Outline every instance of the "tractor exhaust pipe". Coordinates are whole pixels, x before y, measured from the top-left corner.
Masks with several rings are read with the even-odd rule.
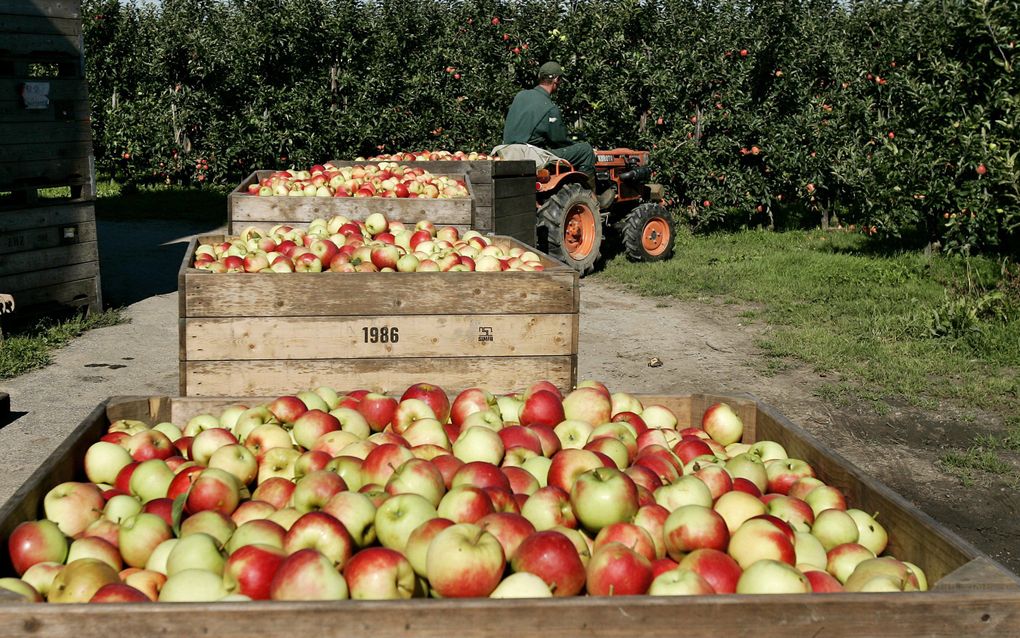
[[[645,183],[651,178],[652,170],[650,166],[642,166],[624,172],[620,174],[620,180],[635,183]]]

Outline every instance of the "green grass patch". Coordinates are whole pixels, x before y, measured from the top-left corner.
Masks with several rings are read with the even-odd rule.
[[[121,323],[125,320],[118,310],[108,310],[103,312],[86,315],[77,315],[61,321],[45,320],[31,327],[22,329],[5,335],[0,342],[0,379],[7,379],[48,365],[52,360],[53,351],[65,345],[73,339],[92,329],[110,326]]]
[[[975,257],[968,259],[943,255],[926,256],[920,251],[898,251],[876,246],[859,234],[815,231],[793,232],[748,231],[702,236],[680,233],[673,260],[651,264],[633,264],[618,256],[598,276],[624,283],[644,294],[716,302],[735,300],[755,306],[758,319],[772,327],[759,344],[767,358],[767,369],[779,370],[776,360],[800,362],[820,371],[837,371],[843,381],[838,387],[824,386],[820,391],[839,404],[865,400],[880,408],[884,400],[896,398],[921,407],[946,399],[964,407],[994,407],[1006,412],[1020,405],[1020,269],[1006,270],[996,259]]]
[[[170,185],[154,185],[126,186],[107,178],[102,178],[97,181],[96,213],[98,218],[107,220],[154,219],[180,219],[226,223],[226,205],[227,190],[211,186],[199,188]]]

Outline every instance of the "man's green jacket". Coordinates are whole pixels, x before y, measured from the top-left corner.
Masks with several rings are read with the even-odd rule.
[[[537,86],[531,89],[521,91],[515,96],[506,118],[503,135],[503,144],[531,144],[542,148],[553,149],[568,146],[572,143],[567,136],[567,131],[560,110],[551,99],[549,93],[543,88]]]

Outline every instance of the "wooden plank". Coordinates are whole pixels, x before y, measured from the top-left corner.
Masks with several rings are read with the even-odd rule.
[[[500,178],[488,184],[474,186],[473,195],[476,205],[499,207],[503,200],[521,201],[528,198],[533,209],[535,205],[536,197],[535,179],[531,177],[513,177],[511,178]]]
[[[21,302],[20,292],[68,282],[73,282],[97,277],[99,273],[99,261],[91,261],[62,267],[49,268],[0,278],[0,289],[7,293],[19,293],[15,300],[20,306]]]
[[[230,317],[245,316],[256,311],[265,316],[308,316],[310,308],[324,316],[448,314],[454,300],[458,311],[468,314],[500,313],[510,308],[522,313],[564,313],[577,312],[573,298],[576,282],[569,273],[530,272],[498,273],[467,272],[463,273],[303,273],[256,275],[237,273],[214,274],[195,271],[187,275],[184,292],[187,317]]]
[[[51,17],[81,19],[81,0],[5,0],[0,10],[3,14],[14,15],[36,16],[41,15]]]
[[[157,627],[187,627],[188,635],[214,635],[220,638],[247,638],[253,635],[311,635],[325,627],[356,628],[357,635],[391,638],[400,636],[484,638],[508,632],[503,628],[512,627],[515,638],[572,638],[583,635],[618,638],[632,637],[639,626],[641,635],[659,638],[678,636],[677,624],[682,621],[684,637],[744,636],[752,626],[756,637],[823,636],[827,638],[853,638],[858,636],[958,638],[962,636],[1015,636],[1020,629],[1020,597],[997,591],[983,597],[976,592],[967,595],[853,594],[747,596],[591,597],[501,600],[486,599],[381,601],[176,603],[172,604],[62,605],[7,603],[0,606],[0,621],[11,633],[80,638],[107,638],[111,635],[148,635]]]
[[[483,233],[493,233],[495,228],[493,216],[493,210],[491,206],[478,206],[477,203],[473,203],[472,210],[472,222],[471,227],[476,230]]]
[[[11,34],[33,34],[71,36],[80,36],[82,32],[81,18],[74,18],[43,15],[20,15],[7,13],[6,7],[0,7],[0,33],[4,38]]]
[[[88,118],[80,121],[62,122],[0,122],[0,148],[18,144],[28,144],[44,142],[49,143],[91,142],[91,125]],[[8,161],[6,154],[0,157],[4,162]]]
[[[294,389],[323,386],[363,388],[386,392],[402,391],[412,384],[426,380],[446,388],[484,387],[494,392],[523,391],[537,379],[547,379],[560,387],[573,387],[576,356],[536,356],[532,357],[441,357],[320,360],[184,362],[187,396],[256,396],[280,394]]]
[[[91,166],[89,158],[70,158],[62,159],[54,159],[15,163],[0,162],[0,190],[29,187],[42,188],[75,184],[87,184],[90,180],[90,172]]]
[[[41,60],[78,58],[81,54],[81,36],[77,35],[6,33],[0,40],[0,55],[29,57]]]
[[[472,315],[459,313],[450,315],[361,316],[351,317],[291,317],[284,319],[269,317],[214,319],[182,319],[186,340],[185,359],[189,361],[250,360],[346,359],[379,357],[400,358],[412,357],[509,356],[569,355],[578,352],[573,346],[573,314],[528,314]]]
[[[8,233],[40,227],[69,225],[93,222],[95,218],[94,203],[90,202],[71,203],[14,210],[8,210],[0,211],[0,233]]]
[[[101,309],[101,297],[98,276],[74,281],[70,281],[18,291],[16,298],[16,313],[20,318],[29,315],[33,316],[40,314],[34,311],[39,308],[70,307],[78,308],[85,307],[96,310]]]
[[[92,144],[88,141],[80,141],[76,142],[68,142],[17,144],[6,146],[0,146],[0,152],[4,153],[0,165],[12,166],[31,162],[61,160],[69,160],[73,163],[87,163],[89,156],[93,153]]]
[[[473,190],[473,198],[476,206],[490,207],[492,205],[493,195],[493,185],[492,181],[487,183],[479,184],[475,184]]]
[[[262,197],[232,194],[231,221],[235,226],[265,223],[268,219],[278,223],[308,222],[318,217],[327,218],[340,214],[352,219],[363,219],[374,213],[383,213],[391,220],[414,223],[427,219],[438,225],[471,225],[471,199],[445,199],[349,198],[289,197]]]
[[[82,242],[93,242],[97,240],[95,222],[81,222],[73,226],[49,226],[6,233],[0,233],[0,254],[10,254],[18,252],[37,250]],[[65,238],[64,234],[65,228],[74,230],[74,236],[69,239]]]
[[[533,246],[537,244],[536,226],[537,218],[536,212],[534,210],[514,216],[496,218],[494,231],[501,235],[506,235],[514,237],[523,243]]]
[[[9,275],[28,272],[44,268],[50,268],[61,265],[70,265],[98,260],[98,253],[97,242],[92,241],[29,252],[8,254],[0,254],[0,276]]]
[[[1005,571],[1002,566],[985,556],[979,556],[939,580],[932,589],[936,591],[1006,590],[1011,589],[1020,590],[1020,579],[1015,574]]]

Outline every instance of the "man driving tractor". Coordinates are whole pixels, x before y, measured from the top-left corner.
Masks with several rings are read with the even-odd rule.
[[[533,160],[536,166],[536,238],[537,246],[584,275],[592,271],[600,257],[604,226],[619,237],[629,258],[636,261],[658,261],[671,258],[673,252],[674,220],[662,205],[662,186],[649,183],[652,176],[648,151],[619,148],[595,151],[588,142],[571,142],[561,111],[550,97],[565,79],[561,64],[547,62],[540,67],[538,86],[517,92],[506,116],[502,144],[493,149],[493,155],[506,160]]]
[[[503,134],[503,144],[528,144],[542,148],[571,163],[575,169],[589,176],[591,189],[595,190],[595,154],[592,146],[586,142],[571,142],[560,110],[550,97],[564,80],[563,68],[556,62],[547,62],[539,68],[539,84],[533,88],[517,92],[507,114]]]

